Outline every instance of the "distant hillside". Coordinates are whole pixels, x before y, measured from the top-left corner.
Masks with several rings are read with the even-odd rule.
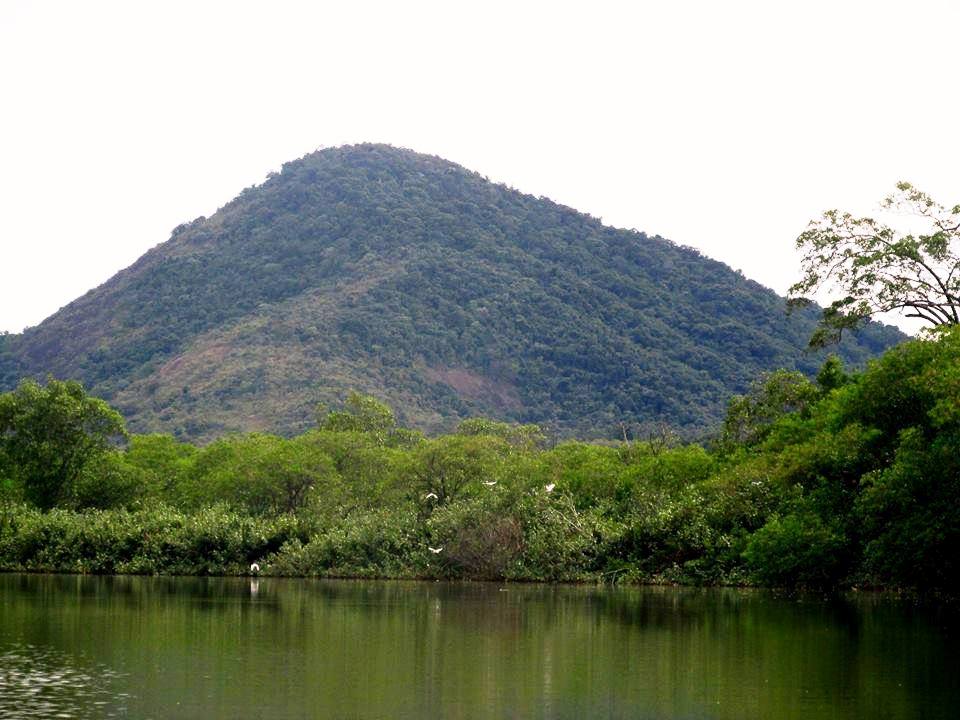
[[[717,424],[727,400],[763,371],[783,366],[813,372],[821,359],[803,352],[815,315],[785,317],[783,299],[718,262],[661,238],[603,226],[598,220],[545,199],[519,193],[441,159],[383,145],[359,145],[319,151],[289,163],[261,185],[246,190],[211,217],[187,223],[128,268],[21,335],[0,337],[0,389],[10,388],[24,375],[77,378],[122,410],[137,431],[167,431],[202,441],[231,430],[300,431],[311,424],[317,402],[335,403],[352,387],[392,403],[404,421],[429,431],[448,427],[463,416],[478,415],[541,423],[559,434],[616,435],[618,423],[666,423],[692,434]],[[894,329],[873,324],[840,349],[848,362],[861,363],[903,337]]]

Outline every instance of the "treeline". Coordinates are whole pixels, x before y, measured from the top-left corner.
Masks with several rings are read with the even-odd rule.
[[[291,439],[262,434],[232,435],[200,448],[163,435],[126,436],[121,416],[73,382],[24,383],[0,398],[0,565],[3,569],[112,573],[244,574],[254,562],[266,573],[284,575],[754,584],[827,588],[862,586],[957,590],[960,543],[960,329],[896,346],[861,372],[848,375],[837,358],[828,359],[813,382],[796,372],[780,371],[759,378],[748,395],[732,399],[723,427],[709,443],[681,445],[667,435],[640,442],[550,444],[538,427],[476,419],[463,422],[454,434],[431,438],[398,426],[389,406],[354,393],[341,409],[319,412],[316,428]]]

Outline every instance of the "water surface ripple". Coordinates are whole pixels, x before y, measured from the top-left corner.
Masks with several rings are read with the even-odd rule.
[[[577,718],[736,719],[954,718],[960,703],[960,659],[956,615],[951,605],[928,605],[880,595],[859,594],[840,598],[788,597],[757,591],[296,580],[48,576],[0,574],[0,718],[416,718]]]

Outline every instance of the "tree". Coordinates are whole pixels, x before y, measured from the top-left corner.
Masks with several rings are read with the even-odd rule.
[[[739,447],[757,445],[768,435],[771,428],[777,420],[791,413],[805,411],[819,396],[818,388],[801,373],[797,371],[778,370],[763,376],[752,384],[748,394],[730,398],[718,445],[722,451],[731,451]]]
[[[61,496],[57,505],[70,507],[74,510],[128,508],[149,497],[152,489],[148,484],[144,483],[142,475],[126,461],[125,453],[119,450],[110,450],[99,454],[88,462],[75,480]]]
[[[490,436],[502,438],[515,448],[528,451],[540,449],[546,444],[546,437],[543,431],[537,424],[522,424],[503,422],[479,417],[464,420],[460,422],[456,430],[456,435],[467,436]]]
[[[487,435],[447,435],[421,443],[411,454],[409,474],[413,486],[421,498],[431,493],[437,505],[442,505],[479,489],[481,482],[499,482],[503,477],[505,459],[511,452],[512,448],[503,438]]]
[[[225,501],[254,515],[276,515],[296,512],[306,505],[312,492],[316,489],[329,491],[329,486],[336,484],[338,476],[332,459],[316,444],[300,439],[289,440],[271,435],[254,433],[246,435],[229,437],[216,441],[202,451],[195,461],[194,469],[199,485],[198,492],[202,501],[212,502]]]
[[[789,289],[790,307],[809,306],[813,301],[807,296],[819,290],[837,290],[843,295],[824,308],[819,327],[810,340],[811,347],[821,347],[839,340],[844,330],[857,328],[874,315],[891,311],[905,311],[906,316],[919,318],[935,326],[960,324],[960,204],[948,209],[908,183],[900,182],[895,192],[881,202],[883,210],[911,217],[923,230],[915,233],[899,231],[875,219],[828,210],[796,239],[797,248],[803,251],[803,278]]]
[[[816,383],[822,394],[826,394],[849,383],[851,380],[850,376],[845,372],[842,361],[838,356],[831,354],[826,359],[816,375]]]
[[[341,410],[330,411],[323,403],[317,407],[317,419],[318,429],[322,431],[345,433],[363,433],[369,435],[380,446],[402,447],[415,445],[422,440],[422,434],[418,431],[409,430],[398,426],[394,412],[391,407],[371,396],[361,394],[351,390]]]
[[[26,499],[41,509],[49,509],[68,494],[73,485],[89,463],[110,449],[112,441],[126,437],[123,418],[103,400],[88,396],[80,383],[73,381],[60,381],[50,378],[45,387],[32,380],[23,380],[16,390],[0,395],[0,476],[5,474],[21,485]]]
[[[342,432],[364,432],[376,435],[381,443],[397,427],[393,411],[389,406],[373,397],[351,391],[347,399],[343,410],[329,411],[322,404],[317,411],[318,426],[323,430]]]
[[[171,435],[152,434],[148,435],[132,435],[124,456],[124,462],[137,477],[144,494],[160,498],[169,503],[178,505],[185,500],[185,494],[190,494],[189,480],[198,449],[192,445],[181,442]]]

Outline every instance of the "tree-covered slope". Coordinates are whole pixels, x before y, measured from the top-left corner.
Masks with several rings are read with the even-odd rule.
[[[10,388],[24,375],[81,379],[91,391],[121,408],[135,430],[164,430],[203,440],[232,429],[302,430],[311,423],[317,402],[334,402],[350,387],[379,396],[396,407],[403,421],[431,430],[450,427],[457,418],[478,414],[541,423],[561,434],[611,435],[623,424],[665,423],[693,433],[717,424],[729,395],[743,391],[761,371],[782,367],[813,371],[820,359],[803,351],[816,319],[813,314],[786,317],[782,298],[719,263],[661,238],[603,226],[598,220],[550,201],[516,192],[441,159],[381,145],[359,145],[319,151],[288,164],[258,187],[248,188],[214,215],[187,223],[130,267],[21,335],[0,338],[0,389]],[[897,331],[873,324],[840,347],[844,358],[856,364],[902,338]]]

